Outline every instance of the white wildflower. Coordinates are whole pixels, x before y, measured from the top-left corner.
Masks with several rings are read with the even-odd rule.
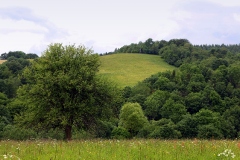
[[[223,152],[218,154],[219,157],[222,156],[228,157],[235,158],[236,155],[230,150],[232,149],[225,149]]]
[[[4,159],[7,159],[7,155],[3,155]]]

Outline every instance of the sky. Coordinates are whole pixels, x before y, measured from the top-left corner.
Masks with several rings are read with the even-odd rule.
[[[62,43],[65,45],[83,45],[88,48],[94,50],[95,53],[102,53],[114,51],[114,49],[133,43],[143,42],[150,38],[154,40],[167,40],[179,38],[187,39],[193,44],[240,44],[240,0],[149,0],[49,0],[34,1],[30,0],[0,0],[0,54],[11,51],[22,51],[26,53],[37,53],[40,57],[51,43]]]

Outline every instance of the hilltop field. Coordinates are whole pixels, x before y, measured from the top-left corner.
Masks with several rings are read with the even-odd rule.
[[[101,63],[100,70],[100,74],[101,74],[109,78],[113,81],[120,85],[122,87],[129,86],[133,86],[138,83],[137,82],[141,81],[150,76],[153,74],[164,71],[168,70],[172,70],[175,68],[174,67],[166,63],[160,56],[156,55],[143,54],[119,53],[120,54],[116,54],[101,56],[100,59]]]
[[[141,81],[155,73],[162,72],[168,70],[173,70],[175,67],[168,64],[159,56],[157,55],[129,53],[120,53],[118,54],[114,54],[102,56],[100,58],[101,64],[99,73],[104,76],[108,78],[117,84],[121,87],[129,86],[133,86],[138,83],[137,82]],[[7,60],[0,60],[0,64],[1,64]]]
[[[0,64],[4,63],[6,60],[0,60]]]

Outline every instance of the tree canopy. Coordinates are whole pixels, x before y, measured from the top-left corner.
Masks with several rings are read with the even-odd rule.
[[[100,66],[99,56],[93,53],[93,51],[81,46],[76,47],[73,45],[64,46],[61,44],[51,44],[44,53],[43,56],[35,61],[28,67],[24,71],[21,78],[25,80],[27,83],[19,88],[18,93],[18,99],[22,100],[26,108],[22,114],[16,118],[16,121],[24,126],[37,128],[38,130],[49,128],[59,128],[64,130],[65,135],[65,139],[70,140],[72,135],[72,130],[73,126],[77,126],[81,128],[89,128],[93,126],[99,118],[101,118],[110,113],[114,97],[117,93],[116,88],[111,84],[97,75],[99,64]]]

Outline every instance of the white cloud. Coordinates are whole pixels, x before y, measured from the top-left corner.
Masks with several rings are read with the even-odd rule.
[[[1,34],[0,38],[1,46],[0,51],[1,53],[16,50],[20,50],[26,52],[26,53],[31,52],[39,54],[44,50],[40,47],[41,45],[45,49],[47,45],[45,44],[49,44],[53,41],[59,38],[64,38],[68,34],[65,30],[60,29],[50,22],[35,15],[30,9],[26,8],[11,7],[9,8],[2,8],[0,11],[0,24],[2,24],[0,27],[0,34]]]
[[[240,14],[234,13],[233,16],[236,21],[240,22]]]
[[[32,46],[39,44],[42,42],[43,37],[41,34],[37,34],[28,32],[20,32],[16,31],[16,32],[5,34],[0,34],[0,40],[1,48],[2,52],[7,51],[5,52],[12,51],[16,51],[14,50],[21,51],[29,51]]]
[[[26,52],[35,52],[40,54],[45,49],[48,44],[56,42],[67,44],[83,44],[88,47],[92,47],[97,52],[109,52],[126,44],[135,43],[151,38],[155,40],[169,40],[173,38],[184,38],[188,39],[193,43],[239,43],[240,39],[238,34],[240,9],[240,1],[236,0],[207,0],[203,1],[187,0],[181,1],[175,0],[167,1],[151,0],[147,1],[131,0],[111,1],[113,0],[74,0],[64,1],[54,0],[48,1],[12,0],[1,3],[0,14],[0,41],[2,46],[6,46],[0,48],[0,52],[7,52],[14,49]],[[20,37],[16,39],[13,37]]]
[[[48,32],[48,29],[33,22],[28,21],[24,20],[14,21],[16,20],[8,19],[0,19],[0,24],[4,24],[5,25],[0,25],[0,32],[4,32],[5,33],[18,31],[19,32],[35,32],[44,33]]]
[[[182,19],[177,16],[173,19],[177,21],[181,29],[178,33],[178,37],[185,37],[195,44],[220,44],[224,43],[229,44],[235,44],[240,42],[240,36],[239,38],[238,28],[240,27],[240,23],[236,21],[236,14],[235,15],[235,20],[232,13],[239,13],[240,7],[234,6],[221,5],[220,3],[211,3],[215,1],[214,0],[210,1],[202,1],[204,2],[196,1],[191,3],[187,2],[181,5],[176,7],[176,13],[180,12],[179,13],[183,12],[185,16]]]
[[[240,1],[238,0],[210,0],[207,2],[211,2],[222,5],[223,6],[232,7],[236,6],[240,6]]]

